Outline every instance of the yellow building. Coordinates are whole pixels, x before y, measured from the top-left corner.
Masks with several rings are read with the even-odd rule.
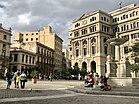
[[[57,71],[62,69],[62,44],[63,40],[55,33],[54,32],[52,29],[52,27],[48,26],[47,27],[43,27],[42,30],[37,31],[39,32],[22,32],[16,33],[16,37],[15,40],[18,41],[25,43],[32,42],[38,42],[53,49],[54,51],[54,63],[55,67],[54,70]]]
[[[10,51],[11,37],[12,36],[11,32],[11,28],[8,30],[3,28],[1,23],[0,26],[0,75],[2,75],[3,70],[4,72],[5,67],[8,67],[9,61]]]

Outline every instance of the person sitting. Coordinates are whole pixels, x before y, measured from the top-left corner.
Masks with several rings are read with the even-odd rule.
[[[85,83],[85,87],[93,87],[94,83],[94,80],[93,75],[88,75],[87,79]]]

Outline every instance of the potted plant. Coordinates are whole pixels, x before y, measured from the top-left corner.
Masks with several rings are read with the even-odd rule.
[[[33,83],[37,83],[37,76],[38,72],[35,70],[34,69],[31,73],[31,75]]]

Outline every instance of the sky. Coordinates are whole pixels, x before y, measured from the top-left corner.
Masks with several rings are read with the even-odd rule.
[[[92,12],[96,10],[102,10],[106,12],[110,12],[111,11],[119,8],[119,3],[122,2],[122,6],[125,6],[132,3],[138,3],[139,5],[139,0],[0,0],[0,23],[4,24],[3,25],[3,27],[7,28],[11,27],[12,29],[12,33],[13,35],[12,40],[14,40],[14,36],[15,32],[35,31],[37,31],[43,27],[48,25],[52,26],[54,30],[63,40],[63,46],[66,47],[68,46],[68,30],[70,27],[73,20],[79,17],[83,14]]]

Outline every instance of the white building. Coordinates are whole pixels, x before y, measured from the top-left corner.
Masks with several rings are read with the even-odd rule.
[[[81,68],[86,68],[89,72],[91,71],[96,72],[100,75],[104,75],[107,71],[106,67],[106,63],[107,59],[106,58],[109,54],[115,60],[120,60],[121,63],[124,63],[119,65],[119,69],[116,73],[118,77],[126,77],[131,75],[129,74],[130,70],[126,71],[127,69],[125,63],[127,60],[124,59],[128,59],[128,60],[130,64],[134,63],[134,60],[132,60],[131,55],[128,51],[131,45],[136,41],[138,41],[139,37],[139,5],[135,4],[132,4],[118,9],[109,13],[104,12],[100,10],[90,13],[83,14],[80,18],[73,20],[72,25],[69,31],[69,47],[70,53],[69,51],[72,66],[77,65]],[[117,33],[118,37],[127,39],[128,41],[121,45],[120,44],[120,48],[115,47],[110,44],[107,44],[107,40],[116,37]]]

